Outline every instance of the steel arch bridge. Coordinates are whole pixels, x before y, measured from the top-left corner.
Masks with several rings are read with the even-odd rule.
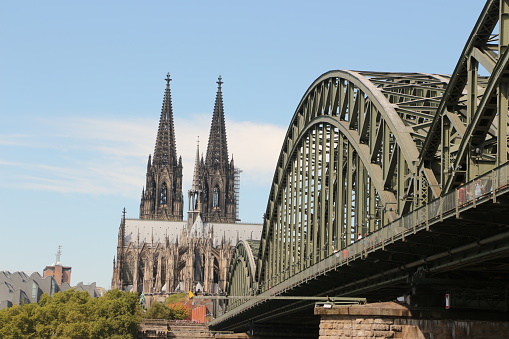
[[[488,265],[492,270],[476,280],[491,279],[501,283],[483,290],[498,302],[489,306],[507,311],[507,299],[494,292],[497,288],[507,294],[509,283],[509,266],[503,264],[509,256],[509,227],[507,201],[509,178],[507,139],[509,96],[509,0],[488,0],[462,52],[452,75],[370,72],[340,70],[327,72],[313,82],[299,103],[289,126],[278,160],[264,218],[264,226],[258,252],[254,256],[251,245],[239,244],[231,263],[228,286],[228,295],[247,297],[229,303],[228,312],[210,324],[217,329],[245,329],[248,323],[270,321],[308,306],[300,301],[269,301],[272,296],[341,295],[393,300],[427,276],[438,278],[451,290],[460,291],[464,271],[475,272]],[[468,308],[468,300],[457,304]]]

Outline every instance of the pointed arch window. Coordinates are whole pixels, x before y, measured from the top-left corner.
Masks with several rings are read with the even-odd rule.
[[[151,199],[153,199],[154,202],[156,199],[157,191],[156,187],[156,183],[155,180],[152,180],[151,190],[150,191],[150,195]]]
[[[213,190],[213,208],[215,208],[219,207],[219,189],[216,185]]]
[[[163,183],[163,184],[160,191],[160,202],[159,200],[160,205],[164,205],[167,204],[167,187],[166,183]]]

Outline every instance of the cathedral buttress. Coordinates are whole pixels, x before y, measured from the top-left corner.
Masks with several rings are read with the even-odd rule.
[[[112,285],[111,283],[112,288],[120,289],[124,288],[123,274],[124,270],[124,262],[125,240],[125,223],[126,211],[125,206],[122,213],[122,219],[119,227],[117,247],[117,252],[116,261],[114,257],[113,264],[113,270]]]
[[[179,221],[183,220],[182,172],[182,159],[177,157],[170,86],[170,76],[168,72],[166,79],[166,86],[161,113],[153,158],[149,155],[146,178],[146,185],[143,191],[140,206],[140,219],[153,219]]]

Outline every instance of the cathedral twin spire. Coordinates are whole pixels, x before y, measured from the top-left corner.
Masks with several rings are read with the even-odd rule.
[[[171,80],[169,72],[166,78],[166,86],[160,118],[154,153],[153,163],[159,165],[176,164],[177,159],[176,150],[173,116],[173,111],[171,98],[170,83]]]
[[[146,182],[146,186],[142,193],[140,208],[140,219],[154,219],[171,220],[175,221],[183,219],[182,171],[182,157],[177,158],[174,126],[173,119],[173,111],[171,98],[170,83],[171,79],[168,72],[166,79],[166,86],[160,118],[153,159],[149,156],[147,167]]]
[[[219,76],[217,84],[218,84],[218,88],[215,101],[213,114],[209,137],[206,159],[206,165],[209,167],[214,168],[218,166],[225,167],[228,163],[228,151],[226,135],[223,100],[222,95],[221,86],[223,82],[221,76]]]
[[[190,219],[193,223],[196,216],[200,214],[203,221],[224,222],[236,222],[236,198],[233,190],[235,177],[235,170],[232,162],[228,161],[228,153],[222,93],[222,80],[220,76],[217,83],[218,85],[205,161],[199,158],[199,144],[197,149],[192,186],[189,192],[189,203]],[[182,171],[182,159],[177,157],[170,86],[171,79],[168,73],[166,80],[166,85],[153,159],[149,156],[147,167],[146,186],[142,193],[140,208],[140,219],[183,220]]]

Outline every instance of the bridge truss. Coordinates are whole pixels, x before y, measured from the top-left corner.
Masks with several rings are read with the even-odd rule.
[[[415,263],[414,277],[430,267],[422,260],[449,251],[449,260],[456,262],[452,253],[463,246],[474,246],[480,254],[481,241],[495,240],[502,256],[506,255],[507,221],[492,221],[480,232],[480,202],[498,203],[499,212],[506,216],[507,210],[500,205],[506,192],[507,134],[509,98],[509,0],[488,0],[468,40],[452,75],[369,72],[339,70],[325,73],[313,82],[302,98],[291,121],[278,161],[264,219],[264,228],[255,267],[250,247],[241,245],[232,263],[227,292],[231,295],[245,295],[246,299],[230,304],[228,320],[261,303],[248,299],[249,295],[352,293],[396,298],[404,287],[380,294],[373,293],[392,279],[399,281],[408,280],[407,264]],[[369,252],[376,261],[355,271],[356,278],[346,279],[338,286],[322,277],[318,285],[304,290],[303,284],[345,265],[345,269],[336,275],[343,277],[350,275],[356,260],[364,260]],[[372,280],[364,288],[348,288],[348,284],[363,279]],[[498,264],[496,277],[508,279],[509,267],[501,268]],[[397,270],[395,275],[387,274],[384,284],[372,277]],[[458,216],[464,212],[474,221],[458,221]],[[482,179],[482,194],[478,193],[474,179]],[[484,208],[485,213],[493,213],[494,206]],[[407,243],[413,234],[414,242]]]

